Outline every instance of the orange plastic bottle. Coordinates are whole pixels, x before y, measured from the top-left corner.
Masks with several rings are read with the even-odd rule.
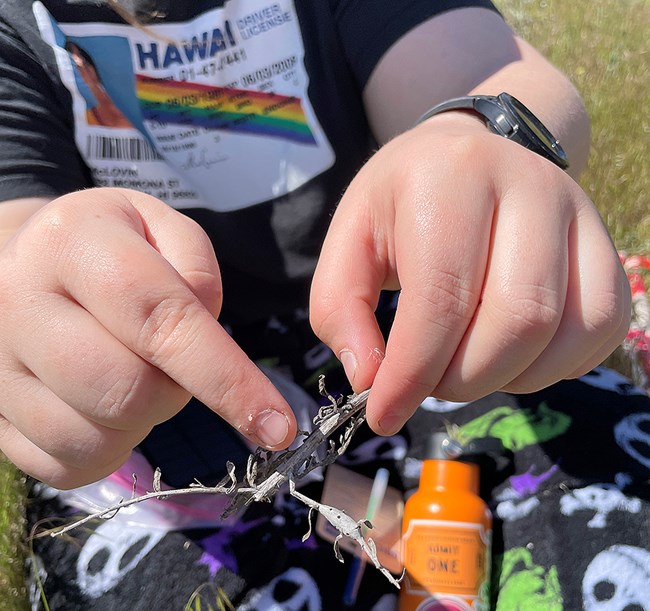
[[[488,610],[491,554],[492,516],[486,504],[479,496],[479,467],[475,464],[452,459],[449,454],[455,442],[450,442],[446,434],[434,434],[427,455],[431,457],[423,462],[419,488],[407,501],[404,509],[401,554],[406,573],[401,585],[399,611],[439,611]]]

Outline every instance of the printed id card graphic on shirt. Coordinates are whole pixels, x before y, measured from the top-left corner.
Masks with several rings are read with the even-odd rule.
[[[222,212],[241,209],[291,192],[334,165],[334,153],[312,109],[307,93],[309,82],[304,63],[304,46],[293,0],[232,0],[187,22],[148,25],[140,29],[129,25],[98,23],[58,24],[39,1],[34,4],[34,13],[44,40],[53,47],[62,81],[72,94],[76,144],[98,185],[132,188],[149,193],[178,208],[205,206]]]

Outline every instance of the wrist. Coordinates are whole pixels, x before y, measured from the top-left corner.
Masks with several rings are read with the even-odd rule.
[[[420,130],[444,128],[450,130],[457,130],[463,133],[473,132],[485,134],[490,132],[484,121],[481,117],[472,113],[462,110],[454,110],[443,113],[434,115],[419,122],[412,128]]]
[[[430,108],[416,123],[419,124],[441,114],[460,111],[477,116],[483,121],[490,132],[512,141],[533,152],[545,158],[564,170],[568,168],[568,160],[565,152],[560,143],[534,113],[515,97],[503,91],[498,96],[488,95],[470,95],[449,99]]]

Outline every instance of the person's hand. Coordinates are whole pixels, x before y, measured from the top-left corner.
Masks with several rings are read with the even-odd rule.
[[[0,389],[0,449],[22,470],[57,487],[77,486],[100,478],[117,468],[153,426],[176,414],[194,394],[246,436],[266,448],[283,449],[295,436],[295,418],[282,397],[215,320],[221,307],[221,280],[212,244],[196,223],[152,197],[127,190],[97,189],[70,194],[50,203],[28,220],[0,252]]]
[[[340,201],[324,244],[312,286],[310,309],[314,332],[337,353],[356,392],[372,386],[367,409],[369,425],[380,434],[396,433],[427,395],[458,401],[475,399],[497,390],[532,392],[564,378],[578,377],[600,363],[625,336],[630,316],[629,288],[614,247],[593,204],[575,182],[552,163],[514,143],[490,133],[478,122],[451,113],[434,118],[388,142],[360,171]],[[385,347],[373,313],[381,289],[401,289],[395,320]]]

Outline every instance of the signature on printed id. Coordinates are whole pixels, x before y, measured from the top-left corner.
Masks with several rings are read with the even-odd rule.
[[[183,170],[188,170],[200,168],[209,169],[219,163],[226,161],[228,157],[224,155],[209,155],[208,150],[204,148],[199,151],[191,151],[188,156],[184,164],[181,166]]]

